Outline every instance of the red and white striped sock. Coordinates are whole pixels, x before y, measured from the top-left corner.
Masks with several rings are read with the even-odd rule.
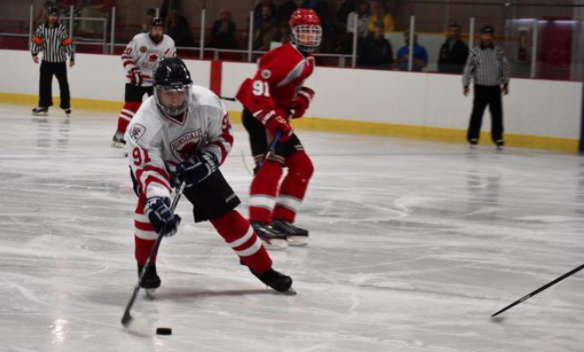
[[[247,220],[237,211],[231,209],[231,211],[217,219],[210,220],[211,223],[228,244],[240,258],[241,261],[255,272],[261,274],[267,272],[272,266],[272,260],[251,226]]]
[[[138,264],[144,265],[154,245],[157,235],[147,216],[144,214],[145,196],[140,195],[134,216],[134,227],[135,249],[135,257]],[[152,263],[156,263],[156,254],[151,262]]]
[[[118,117],[118,125],[117,130],[122,133],[122,134],[126,132],[127,127],[133,117],[140,107],[142,103],[136,102],[126,102],[120,113]]]
[[[293,223],[297,213],[305,196],[308,185],[314,171],[314,167],[308,155],[304,152],[297,152],[286,159],[286,165],[288,168],[288,173],[281,185],[279,194],[276,200],[276,205],[273,212],[273,217],[277,219],[282,219]]]
[[[274,161],[266,161],[255,176],[251,185],[250,194],[250,205],[249,209],[250,213],[250,220],[254,221],[258,221],[264,224],[271,224],[272,213],[276,204],[276,198],[279,182],[283,172],[282,166],[278,163]]]

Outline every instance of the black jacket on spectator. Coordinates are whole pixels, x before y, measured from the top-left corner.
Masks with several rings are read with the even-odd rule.
[[[452,46],[452,49],[450,49],[450,39],[448,39],[441,47],[438,65],[438,70],[440,73],[444,73],[461,74],[464,70],[465,65],[468,57],[469,51],[468,47],[463,41],[459,40]]]
[[[191,47],[195,45],[193,37],[188,23],[185,17],[179,16],[176,23],[172,24],[173,23],[169,24],[165,34],[169,35],[175,42],[175,47]]]
[[[208,46],[212,48],[225,49],[237,49],[238,47],[236,39],[236,24],[232,21],[229,22],[227,32],[223,31],[220,31],[222,23],[221,19],[214,22],[211,32],[211,39]]]
[[[373,35],[370,35],[363,40],[360,48],[360,52],[358,62],[359,65],[373,68],[381,68],[381,66],[386,66],[383,68],[391,68],[391,64],[393,63],[393,52],[392,47],[388,40],[384,38],[378,39]]]
[[[298,7],[294,1],[290,0],[280,6],[278,12],[280,21],[285,24],[287,24],[291,16]]]
[[[357,6],[356,2],[358,1],[354,0],[346,0],[342,3],[341,3],[337,11],[337,20],[339,23],[346,24],[348,16],[350,13],[355,11]]]

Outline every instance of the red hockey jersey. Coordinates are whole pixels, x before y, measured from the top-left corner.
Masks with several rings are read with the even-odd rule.
[[[253,79],[251,78],[246,79],[241,86],[236,96],[239,101],[249,110],[253,113],[260,110],[268,111],[275,110],[286,116],[289,109],[293,109],[294,102],[298,97],[298,91],[303,85],[305,80],[314,72],[315,62],[313,55],[309,53],[303,55],[294,45],[288,43],[270,51],[261,57],[259,61],[259,67]]]

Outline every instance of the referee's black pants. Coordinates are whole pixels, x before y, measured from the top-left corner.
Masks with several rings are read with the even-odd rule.
[[[61,101],[60,106],[61,109],[70,109],[70,93],[67,78],[67,71],[66,62],[56,62],[58,63],[47,62],[43,60],[41,64],[40,71],[39,107],[49,107],[53,105],[52,94],[52,79],[54,74],[57,78],[59,84]]]
[[[474,95],[473,110],[471,116],[467,137],[467,141],[475,140],[479,140],[482,121],[485,110],[488,104],[492,120],[492,127],[491,134],[493,142],[502,141],[504,129],[503,126],[503,114],[501,88],[498,86],[488,86],[474,85]]]

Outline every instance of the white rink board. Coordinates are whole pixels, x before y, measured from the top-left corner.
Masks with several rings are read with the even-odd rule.
[[[76,54],[76,64],[73,68],[68,70],[68,76],[72,98],[114,101],[123,101],[126,81],[125,74],[120,56],[85,54]],[[3,65],[0,69],[0,92],[5,93],[32,94],[38,94],[39,66],[34,64],[29,53],[22,51],[0,50],[0,63],[10,62],[10,65]],[[187,65],[195,81],[202,86],[209,87],[210,75],[210,62],[188,60]],[[53,96],[58,96],[58,81],[54,77],[53,82]]]
[[[467,128],[473,97],[466,98],[462,96],[461,78],[457,76],[433,74],[328,68],[317,68],[314,75],[305,83],[316,91],[316,97],[306,116],[335,119],[455,129],[462,130]],[[504,98],[505,124],[507,133],[573,139],[579,139],[582,110],[582,83],[519,79],[511,79],[511,94]],[[124,74],[119,56],[78,54],[77,64],[69,73],[72,96],[78,98],[119,101],[123,100]],[[0,66],[0,93],[38,94],[38,69],[33,65],[29,52],[0,50],[0,61],[12,63]],[[223,63],[222,96],[232,97],[245,77],[252,76],[257,65],[248,63]],[[209,87],[211,63],[207,61],[186,60],[197,84]],[[486,113],[483,131],[490,130],[490,119]],[[240,110],[239,103],[227,103],[229,109]],[[56,95],[58,88],[55,80],[53,90]]]

